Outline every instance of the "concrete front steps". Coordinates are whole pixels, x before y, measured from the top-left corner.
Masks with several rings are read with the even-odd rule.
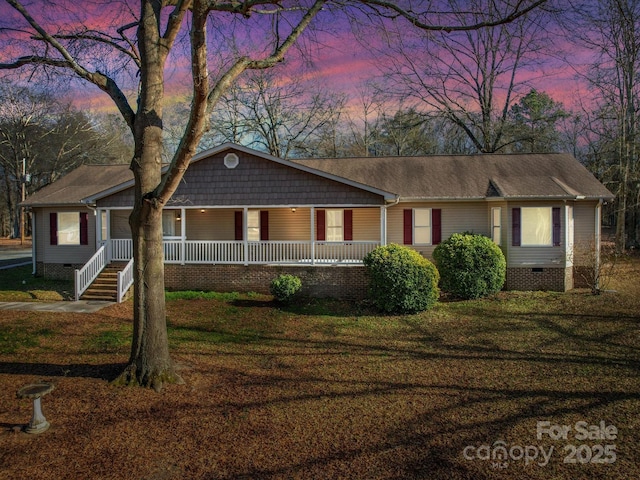
[[[117,302],[117,273],[126,267],[126,263],[115,262],[107,265],[93,282],[81,296],[81,300],[110,301]]]

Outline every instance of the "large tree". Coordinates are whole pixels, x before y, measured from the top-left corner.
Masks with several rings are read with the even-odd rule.
[[[573,43],[589,49],[593,55],[593,61],[582,78],[588,81],[594,96],[592,110],[596,113],[589,125],[598,135],[597,142],[590,144],[597,147],[591,159],[605,158],[598,162],[598,169],[602,179],[616,195],[615,209],[616,223],[616,247],[622,252],[628,244],[640,243],[640,139],[638,126],[640,109],[640,0],[572,0],[572,34],[569,38]]]
[[[509,110],[514,101],[532,87],[526,84],[532,72],[539,69],[540,58],[547,36],[544,26],[543,11],[537,10],[508,23],[503,23],[491,29],[472,29],[456,31],[424,32],[417,29],[407,31],[402,25],[394,24],[384,30],[386,43],[380,47],[380,54],[384,59],[379,67],[386,79],[384,93],[424,112],[437,112],[465,132],[477,151],[487,153],[499,151],[509,144],[506,132]],[[453,21],[458,24],[492,22],[504,17],[509,8],[507,4],[490,0],[445,0],[440,2],[441,8],[448,10]]]
[[[561,141],[561,133],[559,129],[559,123],[570,115],[564,109],[561,103],[555,101],[547,94],[533,89],[510,108],[508,134],[511,138],[511,150],[522,153],[541,153],[558,151]]]
[[[306,146],[324,126],[331,123],[340,116],[344,103],[343,96],[331,93],[316,81],[303,79],[298,70],[292,75],[286,75],[274,69],[267,71],[259,71],[251,73],[228,89],[211,113],[210,120],[211,128],[203,140],[210,144],[218,144],[229,141],[249,146],[281,158],[303,155],[307,150]]]
[[[84,163],[108,163],[114,152],[130,153],[123,141],[117,134],[119,125],[111,118],[91,118],[84,112],[79,110],[67,101],[59,98],[57,92],[17,85],[11,82],[0,81],[0,180],[6,187],[1,208],[7,221],[0,225],[0,235],[19,236],[19,205],[23,180],[25,192],[29,194],[58,179],[72,169]],[[23,169],[28,176],[28,183],[23,176]],[[103,125],[108,119],[109,125]]]
[[[54,2],[38,3],[39,7],[30,11],[18,0],[4,0],[13,10],[13,15],[5,15],[6,28],[0,29],[4,60],[0,68],[6,70],[44,68],[46,74],[58,69],[96,86],[110,97],[132,132],[135,147],[131,165],[135,181],[135,199],[130,220],[134,249],[134,327],[130,359],[120,379],[124,383],[132,383],[161,388],[163,383],[180,381],[169,355],[165,314],[162,230],[162,209],[177,188],[207,126],[207,112],[245,71],[271,68],[282,61],[319,15],[330,15],[340,19],[350,8],[353,15],[376,17],[385,16],[386,20],[425,30],[476,29],[512,21],[545,0],[504,0],[504,15],[489,22],[459,22],[434,7],[432,1],[340,0],[172,0],[106,1],[102,4],[67,3],[59,9]],[[187,49],[180,44],[187,28],[192,94],[187,124],[165,173],[162,169],[163,141],[163,114],[167,71]],[[211,50],[224,55],[221,70],[210,76],[207,59]],[[107,26],[99,31],[97,24]]]

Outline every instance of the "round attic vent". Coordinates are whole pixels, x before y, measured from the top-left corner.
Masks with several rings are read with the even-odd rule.
[[[233,153],[228,153],[224,158],[224,164],[227,168],[232,169],[236,167],[239,163],[239,159],[237,155]]]

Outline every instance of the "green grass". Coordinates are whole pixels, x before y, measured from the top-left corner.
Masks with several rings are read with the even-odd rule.
[[[0,317],[0,406],[0,424],[11,425],[29,418],[30,404],[15,400],[16,385],[48,378],[58,386],[45,400],[46,414],[56,430],[39,438],[39,462],[30,462],[34,450],[11,434],[0,431],[0,451],[6,452],[3,471],[9,479],[35,476],[44,463],[51,478],[156,478],[160,472],[171,472],[167,478],[395,478],[508,479],[640,478],[640,421],[639,352],[640,304],[637,268],[617,284],[619,292],[594,296],[584,292],[503,292],[487,299],[439,302],[432,310],[413,315],[379,315],[366,303],[305,299],[284,307],[263,295],[180,292],[167,294],[167,321],[171,355],[187,385],[169,385],[160,394],[140,389],[117,389],[105,381],[106,372],[119,372],[127,358],[131,337],[132,303],[118,304],[92,314],[11,311]],[[536,438],[536,422],[544,420],[563,426],[585,421],[596,426],[602,420],[620,429],[615,465],[563,464],[565,442]],[[466,446],[492,445],[501,439],[509,445],[555,447],[554,459],[545,468],[512,461],[504,471],[493,468],[490,462],[465,460],[462,453]],[[127,464],[127,470],[112,470],[115,463]],[[144,457],[131,456],[132,448],[145,452]],[[592,446],[600,441],[577,442]]]
[[[127,326],[122,326],[117,329],[108,329],[102,330],[94,334],[87,336],[84,343],[87,352],[98,353],[111,353],[126,352],[131,344],[131,328]]]
[[[0,301],[53,301],[68,300],[73,298],[73,281],[52,280],[34,276],[32,270],[31,266],[20,267],[2,270],[0,274]]]
[[[42,339],[55,335],[55,330],[51,328],[38,326],[22,320],[12,324],[0,324],[0,354],[14,354],[22,350],[40,346]]]

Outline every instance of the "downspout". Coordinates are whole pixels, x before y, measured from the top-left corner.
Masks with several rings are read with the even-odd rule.
[[[387,217],[388,219],[387,210],[389,208],[398,205],[400,201],[400,196],[396,195],[395,199],[390,203],[382,206],[381,215],[384,218],[381,218],[381,246],[387,246],[387,235],[388,231],[387,226]]]
[[[595,279],[595,284],[594,286],[596,291],[600,291],[600,260],[601,238],[601,212],[603,201],[601,198],[598,202],[595,209],[595,248],[595,266],[594,264],[595,272],[594,271]]]

